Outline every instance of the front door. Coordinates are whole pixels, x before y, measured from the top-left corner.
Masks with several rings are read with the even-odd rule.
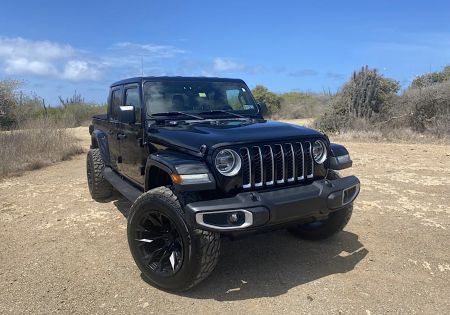
[[[135,122],[131,124],[122,124],[118,136],[120,144],[120,148],[121,164],[119,164],[120,172],[127,177],[140,184],[144,185],[144,178],[142,168],[145,164],[145,149],[142,143],[143,135],[143,131],[141,117],[141,105],[139,87],[137,84],[124,86],[124,106],[133,106],[135,110]]]

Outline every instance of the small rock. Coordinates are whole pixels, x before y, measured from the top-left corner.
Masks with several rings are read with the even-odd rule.
[[[313,301],[314,300],[313,297],[312,298],[309,294],[307,297],[307,298],[309,301]]]

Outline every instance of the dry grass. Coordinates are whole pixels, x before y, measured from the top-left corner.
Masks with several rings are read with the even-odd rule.
[[[383,142],[406,143],[412,143],[410,144],[419,143],[444,144],[450,143],[450,138],[444,136],[438,137],[430,133],[422,134],[407,128],[400,128],[396,129],[390,129],[382,130],[378,129],[368,130],[346,130],[339,133],[329,135],[333,140],[338,141],[370,142]]]
[[[21,130],[4,131],[0,133],[0,177],[12,175],[17,175],[26,170],[33,170],[41,168],[52,163],[69,159],[74,155],[82,153],[83,151],[76,138],[70,134],[63,128],[58,128],[55,124],[42,120],[38,120],[30,123]]]
[[[445,144],[450,143],[450,137],[444,136],[438,137],[430,132],[426,133],[420,133],[408,128],[392,128],[391,126],[383,128],[379,126],[374,127],[363,121],[355,123],[358,127],[358,129],[352,130],[345,130],[335,133],[325,132],[335,141],[373,142],[385,142],[408,143],[422,143]],[[279,120],[284,122],[303,126],[311,128],[314,128],[314,119],[310,118],[311,119],[295,119],[285,120],[287,119]]]

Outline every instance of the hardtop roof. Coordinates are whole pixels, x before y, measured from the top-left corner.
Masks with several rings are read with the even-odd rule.
[[[129,78],[115,82],[110,86],[113,87],[118,85],[122,85],[136,83],[141,83],[147,81],[196,81],[209,82],[207,81],[216,82],[218,81],[223,82],[237,82],[244,83],[244,81],[240,79],[225,78],[213,77],[194,77],[172,76],[146,76],[144,77],[135,77]]]

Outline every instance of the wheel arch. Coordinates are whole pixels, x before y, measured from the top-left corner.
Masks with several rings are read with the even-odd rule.
[[[173,182],[171,178],[171,174],[173,174],[167,168],[152,164],[148,166],[145,173],[146,173],[145,178],[145,191],[146,191],[159,187],[164,186],[168,186],[173,184]]]
[[[214,190],[217,187],[213,176],[204,162],[198,159],[182,153],[171,151],[153,153],[148,156],[145,171],[145,191],[162,186],[170,185],[174,185],[178,190],[183,191]],[[207,174],[210,179],[210,183],[189,184],[179,183],[174,183],[172,179],[174,175],[181,175],[198,174],[200,173]]]
[[[91,135],[91,147],[92,149],[97,148],[101,151],[100,152],[102,158],[106,165],[110,165],[110,158],[109,149],[108,138],[106,134],[106,133],[99,129],[94,129]]]

